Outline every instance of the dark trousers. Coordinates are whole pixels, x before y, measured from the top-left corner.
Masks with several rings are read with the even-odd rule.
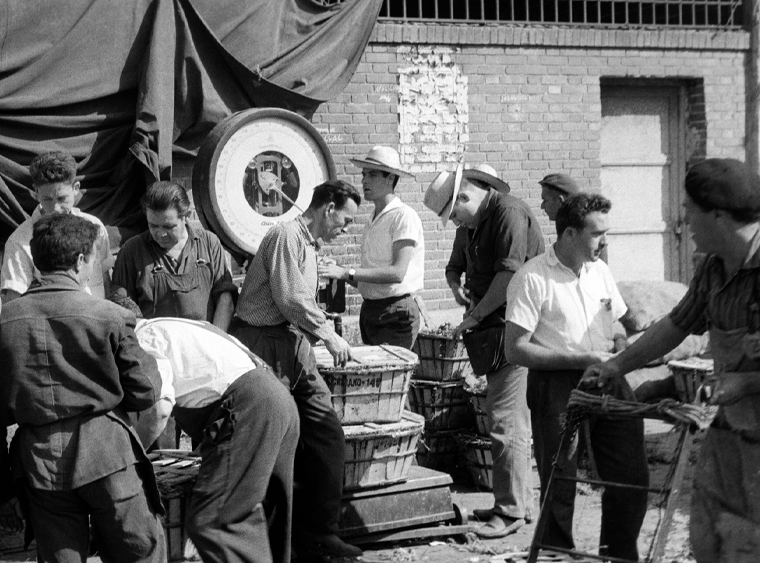
[[[543,502],[554,459],[559,447],[559,439],[570,394],[580,380],[583,371],[549,371],[529,370],[527,396],[530,411],[535,453],[541,485],[541,502]],[[589,437],[599,475],[602,480],[644,486],[648,486],[649,481],[642,419],[613,419],[600,416],[588,418]],[[602,516],[599,553],[620,558],[638,561],[637,539],[646,513],[648,495],[646,491],[632,490],[616,487],[606,487],[602,496]],[[576,486],[575,482],[555,480],[549,517],[542,540],[544,544],[573,549],[572,524]],[[558,474],[575,478],[577,470],[577,435],[568,459],[558,460],[562,468]]]
[[[412,296],[407,294],[403,296],[376,300],[364,300],[361,307],[359,323],[363,343],[371,345],[389,344],[411,349],[417,337],[420,327],[420,313],[418,305]]]
[[[86,560],[89,550],[90,522],[101,560],[106,563],[164,563],[166,559],[166,545],[162,525],[149,503],[143,483],[134,464],[119,471],[78,488],[66,491],[47,491],[24,486],[29,503],[29,515],[36,541],[38,562],[79,563]]]
[[[257,369],[243,375],[228,388],[221,400],[208,407],[196,409],[175,407],[175,416],[180,426],[201,444],[201,466],[187,509],[187,530],[204,563],[289,563],[294,455],[298,439],[298,413],[287,388],[266,369]]]
[[[345,451],[345,439],[340,422],[332,405],[330,391],[317,369],[314,353],[304,334],[290,324],[271,327],[255,327],[241,323],[233,334],[272,367],[278,375],[288,381],[300,416],[300,437],[295,459],[295,472],[293,518],[293,533],[296,537],[301,531],[320,534],[337,533],[343,487],[343,474]]]

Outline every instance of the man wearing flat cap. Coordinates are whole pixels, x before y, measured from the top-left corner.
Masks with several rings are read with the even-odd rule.
[[[542,187],[541,196],[542,201],[541,206],[551,221],[555,221],[560,206],[568,197],[580,192],[578,185],[570,176],[558,173],[552,173],[544,177],[539,183]]]
[[[446,271],[447,280],[454,291],[464,272],[470,301],[463,321],[454,331],[453,338],[463,337],[474,372],[487,377],[487,409],[492,447],[494,508],[486,511],[475,510],[475,516],[489,519],[476,533],[483,538],[500,538],[515,532],[532,516],[532,487],[530,481],[530,418],[526,400],[527,368],[508,364],[504,355],[506,289],[514,273],[528,260],[544,252],[544,239],[537,220],[524,202],[509,194],[509,185],[497,177],[495,170],[487,164],[465,169],[461,163],[453,175],[443,172],[430,184],[423,203],[440,217],[445,227],[449,218],[458,226],[457,241]]]
[[[690,168],[685,179],[685,217],[698,251],[706,255],[697,268],[687,293],[670,314],[648,329],[643,336],[623,352],[604,363],[589,367],[584,374],[583,383],[605,389],[629,372],[672,350],[690,334],[701,334],[709,330],[715,371],[703,389],[702,399],[719,406],[717,415],[705,437],[695,475],[690,518],[690,536],[695,559],[700,563],[715,562],[760,561],[760,177],[741,162],[731,159],[708,159]]]
[[[357,268],[339,266],[327,263],[320,266],[319,274],[324,277],[343,279],[356,286],[363,299],[360,315],[360,329],[363,343],[371,345],[390,344],[411,349],[419,331],[420,321],[419,291],[423,290],[425,253],[422,222],[416,212],[397,197],[395,188],[400,178],[413,176],[401,168],[399,153],[391,147],[374,146],[364,159],[351,159],[352,163],[361,168],[364,200],[374,203],[374,211],[370,221],[365,227],[361,245],[361,265]]]

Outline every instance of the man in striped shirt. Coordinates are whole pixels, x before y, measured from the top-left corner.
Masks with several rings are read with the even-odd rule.
[[[238,321],[233,329],[234,335],[271,366],[280,377],[287,379],[301,419],[299,448],[295,463],[295,490],[293,510],[293,544],[299,554],[308,553],[319,555],[352,556],[361,555],[361,550],[343,542],[337,536],[343,477],[344,453],[344,437],[341,425],[332,406],[330,390],[317,370],[316,361],[311,345],[321,339],[339,366],[351,359],[350,345],[331,328],[315,299],[318,284],[317,257],[320,241],[329,242],[344,232],[353,221],[362,199],[356,189],[345,181],[331,180],[316,187],[309,207],[299,218],[273,226],[264,237],[246,275],[236,310]]]
[[[585,384],[606,388],[615,380],[672,350],[690,334],[700,334],[709,329],[711,350],[716,366],[702,398],[719,407],[718,413],[704,440],[695,476],[691,509],[690,532],[693,552],[698,563],[760,561],[760,177],[741,162],[731,159],[708,159],[690,168],[685,180],[685,216],[698,250],[706,254],[696,271],[686,295],[670,314],[648,329],[642,337],[619,355],[602,364],[589,367],[584,374]]]

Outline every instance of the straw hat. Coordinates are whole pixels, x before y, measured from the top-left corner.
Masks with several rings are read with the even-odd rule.
[[[472,168],[463,170],[462,179],[475,179],[486,183],[501,193],[506,194],[510,192],[510,186],[505,182],[501,180],[497,177],[497,173],[494,168],[487,164],[479,164]]]
[[[378,145],[372,148],[364,159],[349,159],[356,166],[363,169],[378,170],[405,177],[412,177],[414,176],[401,168],[400,157],[398,152],[394,149],[390,147]]]
[[[458,193],[461,182],[463,170],[463,163],[459,163],[454,174],[447,172],[441,172],[431,183],[426,190],[423,202],[425,206],[441,217],[442,225],[445,227],[448,221],[453,205]]]

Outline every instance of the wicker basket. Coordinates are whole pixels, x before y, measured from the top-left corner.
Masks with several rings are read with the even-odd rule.
[[[415,380],[411,381],[409,396],[409,403],[412,411],[423,416],[428,429],[455,429],[468,428],[474,425],[473,415],[462,382],[439,382]]]
[[[478,433],[481,436],[488,437],[490,434],[490,423],[486,406],[486,395],[481,393],[469,393],[469,400],[475,415],[475,419]]]
[[[472,372],[472,368],[461,338],[457,340],[437,334],[419,333],[412,349],[419,357],[420,364],[415,374],[415,379],[438,381],[448,381],[462,379]]]
[[[331,354],[323,347],[314,347],[319,370],[332,393],[332,404],[342,424],[385,423],[400,422],[412,374],[417,364],[417,355],[401,347],[388,345],[352,347],[352,354],[355,360],[343,367],[334,367]]]
[[[460,430],[434,430],[426,429],[422,434],[417,445],[416,459],[419,466],[450,474],[454,473],[460,464],[461,458],[458,436],[461,432]]]
[[[698,390],[708,376],[712,374],[714,368],[712,359],[690,358],[685,360],[675,360],[668,362],[668,366],[673,374],[676,388],[680,401],[684,403],[694,403],[697,399]]]
[[[185,455],[173,456],[163,454],[159,455],[151,454],[151,459],[153,466],[157,484],[166,513],[162,523],[164,528],[167,545],[167,557],[169,562],[175,562],[184,561],[189,554],[194,552],[195,548],[188,539],[185,527],[185,517],[187,500],[194,485],[200,466],[200,458]]]
[[[460,436],[460,443],[465,455],[465,460],[475,486],[485,490],[492,490],[493,486],[493,461],[490,440],[479,436],[465,434]]]
[[[353,425],[344,427],[346,446],[344,473],[344,489],[352,489],[384,485],[406,481],[416,452],[418,441],[424,427],[424,421],[422,417],[406,410],[400,422],[387,424],[366,423],[361,425]]]

